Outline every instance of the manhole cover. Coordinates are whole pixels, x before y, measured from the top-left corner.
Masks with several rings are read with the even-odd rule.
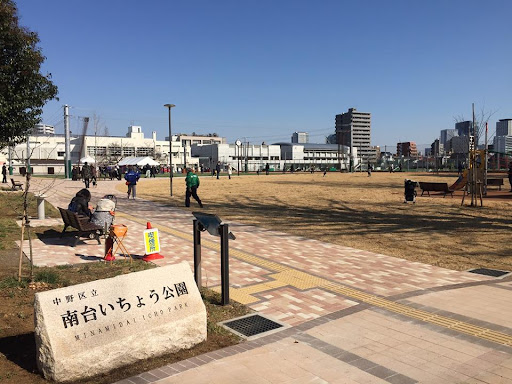
[[[477,268],[479,269],[474,269],[469,271],[469,272],[474,273],[485,275],[487,276],[498,277],[505,275],[509,273],[508,271],[503,271],[490,269],[484,268]]]
[[[254,336],[283,327],[283,325],[259,315],[250,315],[241,318],[221,323],[226,327],[233,331],[246,337]]]

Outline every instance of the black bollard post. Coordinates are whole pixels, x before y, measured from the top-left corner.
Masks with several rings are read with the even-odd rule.
[[[193,222],[193,233],[194,255],[194,278],[197,286],[200,290],[202,286],[201,261],[201,237],[200,224],[198,220],[194,219]]]
[[[221,305],[228,305],[230,300],[229,297],[229,229],[228,224],[221,224],[219,227],[220,238],[221,248],[221,294],[222,298]]]

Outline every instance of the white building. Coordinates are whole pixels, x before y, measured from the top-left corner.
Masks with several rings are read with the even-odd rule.
[[[219,161],[224,170],[229,166],[239,171],[255,171],[264,169],[268,162],[270,168],[276,169],[280,169],[280,153],[281,149],[279,145],[248,145],[244,144],[239,146],[235,144],[212,144],[210,145],[192,145],[192,156],[197,157],[203,169],[207,168],[211,169],[216,167]]]
[[[312,167],[324,169],[334,167],[338,169],[341,163],[341,169],[349,170],[349,147],[326,144],[309,144],[277,143],[272,145],[254,145],[242,144],[238,146],[234,144],[204,145],[192,145],[192,156],[199,158],[199,163],[203,169],[212,169],[220,162],[223,170],[230,166],[236,170],[252,172],[265,169],[267,163],[269,168],[278,171],[285,169],[290,170],[293,164],[294,170],[307,170]],[[360,162],[357,156],[357,149],[353,148],[355,166]]]
[[[280,143],[281,149],[281,157],[284,164],[294,164],[294,168],[303,169],[308,169],[312,166],[323,169],[333,167],[344,170],[349,170],[350,166],[350,148],[344,145],[330,144],[318,144],[310,143],[306,144]],[[353,148],[352,154],[353,158],[353,165],[356,166],[360,163],[358,156],[357,148]]]
[[[86,156],[93,157],[98,165],[114,165],[126,157],[151,157],[164,166],[170,163],[168,138],[164,140],[158,140],[153,130],[150,138],[146,138],[140,126],[129,126],[127,136],[89,136],[73,135],[70,139],[70,155],[72,164],[77,165],[80,159]],[[34,174],[64,174],[65,150],[65,135],[31,135],[28,143],[23,143],[16,146],[9,151],[6,147],[0,153],[7,159],[11,158],[11,165],[15,168],[13,173],[17,174],[24,171],[28,153],[30,158],[30,163]],[[212,141],[225,141],[224,138],[205,136],[173,135],[172,140],[172,163],[175,170],[179,167],[183,167],[185,162],[189,165],[198,166],[198,159],[191,157],[191,146],[186,144],[185,140]]]

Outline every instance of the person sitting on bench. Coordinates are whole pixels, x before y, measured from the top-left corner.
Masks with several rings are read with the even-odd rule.
[[[73,198],[68,206],[68,210],[77,213],[78,215],[90,218],[92,217],[92,210],[91,212],[92,207],[89,203],[91,199],[91,194],[88,189],[84,188],[77,192]]]

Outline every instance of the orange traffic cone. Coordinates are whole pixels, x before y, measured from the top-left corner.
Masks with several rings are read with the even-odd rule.
[[[150,254],[145,254],[145,256],[143,258],[144,261],[150,261],[163,258],[165,257],[158,253],[152,253]],[[152,229],[152,227],[150,222],[147,222],[147,229]]]

